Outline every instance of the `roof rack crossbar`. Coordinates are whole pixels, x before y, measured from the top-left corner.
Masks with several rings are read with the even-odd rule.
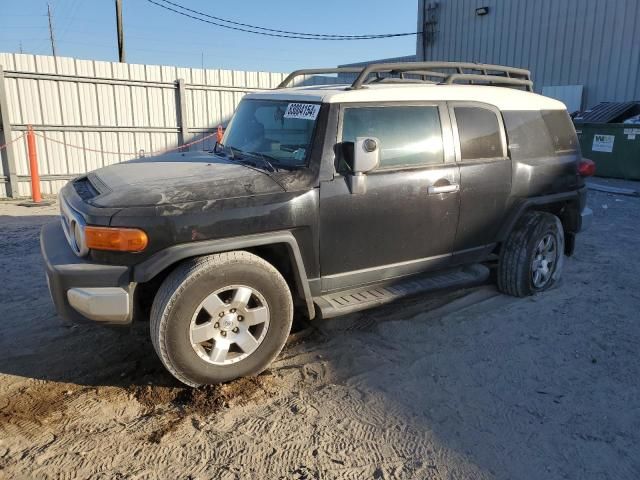
[[[433,71],[420,70],[412,71],[414,70],[410,70],[403,73],[413,75],[420,75],[429,77],[446,78],[450,75],[446,73]]]
[[[528,91],[533,91],[533,82],[530,80],[488,75],[490,76],[471,74],[453,74],[446,78],[442,83],[443,84],[451,85],[452,84],[459,80],[472,82],[487,82],[494,85],[505,85],[522,86],[526,87]]]
[[[364,67],[356,79],[351,86],[352,89],[358,89],[362,87],[367,77],[372,73],[383,71],[393,71],[397,72],[414,70],[412,71],[426,70],[431,71],[435,69],[452,69],[456,70],[458,75],[465,74],[464,70],[472,70],[484,73],[487,72],[485,75],[479,75],[492,78],[497,75],[487,73],[490,72],[499,72],[500,74],[511,73],[525,80],[530,80],[530,72],[524,69],[495,65],[464,62],[407,62],[403,63],[392,63],[370,64]]]
[[[291,73],[278,85],[277,89],[285,88],[291,84],[294,79],[301,76],[313,75],[328,74],[353,73],[356,74],[362,72],[362,67],[338,67],[336,68],[328,68],[306,69],[296,70]]]
[[[401,63],[378,63],[357,67],[345,67],[297,70],[288,75],[277,88],[284,88],[290,85],[296,77],[309,75],[349,73],[358,75],[351,85],[349,89],[359,89],[364,87],[370,74],[375,74],[378,79],[381,73],[386,73],[403,76],[409,74],[442,78],[444,84],[451,84],[456,81],[481,82],[487,82],[495,84],[518,86],[523,86],[530,91],[534,90],[529,70],[514,67],[466,62],[405,62]],[[457,73],[440,72],[436,70],[453,70]]]
[[[368,80],[366,84],[367,85],[385,83],[394,83],[403,84],[401,83],[407,84],[411,83],[416,84],[441,84],[441,81],[436,81],[417,79],[413,79],[407,78],[403,79],[398,77],[384,77],[378,79]]]

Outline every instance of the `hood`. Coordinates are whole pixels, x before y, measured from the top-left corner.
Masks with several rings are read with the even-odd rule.
[[[168,205],[187,202],[216,200],[226,198],[243,197],[283,191],[282,187],[265,173],[219,156],[197,152],[138,159],[102,168],[90,173],[87,177],[99,193],[91,202],[94,206],[105,207],[122,207]]]

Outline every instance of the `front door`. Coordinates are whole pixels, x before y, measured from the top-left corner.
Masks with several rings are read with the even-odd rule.
[[[450,262],[459,214],[459,169],[455,162],[452,133],[446,104],[390,104],[383,106],[373,106],[366,104],[347,104],[341,107],[338,137],[336,174],[332,180],[320,184],[320,260],[323,290],[328,291],[447,266]],[[347,183],[352,145],[357,137],[375,137],[379,140],[380,164],[376,170],[366,174],[366,194],[352,194]]]

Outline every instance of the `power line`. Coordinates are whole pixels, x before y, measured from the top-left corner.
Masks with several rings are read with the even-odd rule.
[[[59,40],[60,39],[64,38],[74,20],[77,13],[78,1],[80,0],[73,0],[70,4],[69,12],[66,23],[59,36]]]
[[[246,27],[252,29],[291,35],[309,37],[314,37],[337,38],[342,39],[385,38],[389,36],[410,35],[415,35],[415,32],[396,34],[374,34],[352,35],[321,34],[290,31],[273,29],[264,27],[256,26],[222,18],[207,14],[184,6],[169,0],[159,0],[164,3],[172,5],[181,9],[187,11],[209,18],[231,24]],[[260,32],[252,32],[256,34]]]
[[[19,30],[26,29],[35,29],[40,30],[47,29],[48,27],[40,25],[38,26],[4,26],[1,28],[6,29],[21,29]]]
[[[185,7],[169,0],[161,0],[164,4],[154,0],[148,0],[146,1],[167,10],[198,21],[233,30],[273,37],[298,39],[309,40],[332,41],[365,40],[409,36],[421,34],[419,32],[357,35],[335,35],[294,32],[283,30],[279,30],[256,26],[228,20]],[[186,11],[178,10],[167,5],[168,4]],[[201,16],[196,16],[185,12],[191,12]],[[233,25],[227,25],[218,22],[225,22]],[[217,21],[207,20],[208,17]]]

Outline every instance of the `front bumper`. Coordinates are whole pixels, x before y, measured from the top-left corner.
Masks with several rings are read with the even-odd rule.
[[[47,280],[51,296],[57,312],[66,322],[81,322],[92,321],[106,324],[119,325],[131,323],[133,314],[133,294],[136,284],[131,282],[131,269],[125,266],[103,265],[89,262],[75,255],[70,247],[60,221],[43,226],[40,239],[42,255],[45,263]]]

